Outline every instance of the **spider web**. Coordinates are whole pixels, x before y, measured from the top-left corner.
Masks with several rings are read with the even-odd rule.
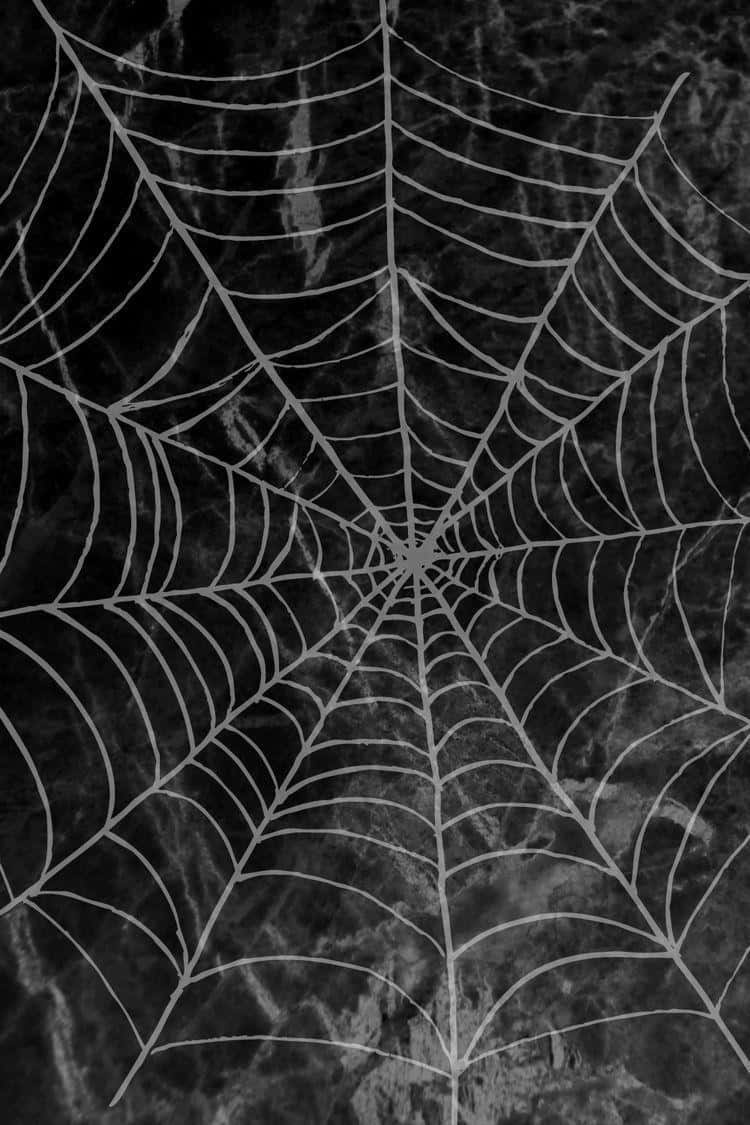
[[[5,412],[20,436],[8,455],[14,482],[2,553],[2,645],[13,674],[1,710],[9,778],[27,806],[6,816],[2,907],[20,949],[38,933],[67,947],[71,988],[85,979],[107,1015],[107,1097],[115,1106],[173,1054],[224,1051],[258,1088],[282,1082],[288,1053],[303,1047],[311,1082],[334,1050],[354,1070],[369,1058],[398,1092],[428,1081],[449,1122],[486,1120],[478,1073],[503,1085],[502,1058],[632,1020],[694,1024],[749,1071],[741,986],[750,933],[726,912],[750,836],[713,838],[715,813],[742,782],[750,712],[739,652],[750,453],[739,364],[749,277],[701,251],[701,225],[680,220],[693,208],[743,249],[746,232],[701,196],[671,158],[660,128],[685,74],[646,118],[563,111],[494,89],[431,58],[392,26],[383,0],[368,31],[322,58],[269,75],[175,75],[81,39],[33,0],[56,57],[47,106],[1,202],[13,211],[16,189],[35,183],[34,204],[11,221],[1,276],[9,312],[0,330]],[[71,241],[54,226],[75,170],[91,195],[74,201]],[[45,505],[54,452],[69,475]],[[35,721],[34,700],[51,700],[54,731]],[[30,559],[54,539],[54,558],[30,578]],[[723,947],[707,962],[701,941],[720,929]]]

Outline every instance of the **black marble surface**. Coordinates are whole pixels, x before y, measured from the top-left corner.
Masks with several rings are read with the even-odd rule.
[[[747,587],[750,573],[748,17],[740,3],[331,2],[196,0],[11,0],[3,9],[0,181],[0,865],[0,1086],[7,1125],[740,1125],[750,1106],[750,799]]]

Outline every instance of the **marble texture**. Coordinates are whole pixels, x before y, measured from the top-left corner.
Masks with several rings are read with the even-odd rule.
[[[0,640],[1,1088],[10,1125],[459,1125],[740,1125],[750,1103],[747,593],[750,477],[748,111],[748,18],[739,4],[319,2],[13,0],[5,9],[0,168]]]

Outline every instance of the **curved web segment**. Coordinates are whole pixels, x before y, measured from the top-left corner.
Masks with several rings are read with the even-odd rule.
[[[6,224],[0,357],[4,410],[19,437],[8,458],[14,484],[0,566],[0,644],[12,673],[0,715],[10,780],[31,811],[3,832],[0,914],[30,942],[40,931],[74,951],[97,1003],[123,1027],[105,1064],[113,1104],[137,1091],[176,1052],[226,1052],[249,1077],[248,1097],[257,1113],[283,1095],[289,1052],[304,1048],[308,1078],[325,1077],[333,1053],[370,1072],[375,1092],[429,1080],[450,1123],[489,1119],[502,1057],[635,1019],[663,1028],[694,1020],[750,1071],[740,989],[750,937],[738,924],[708,967],[700,943],[719,923],[749,839],[715,826],[726,795],[742,785],[750,718],[735,611],[745,569],[749,440],[743,421],[741,322],[750,278],[698,251],[670,200],[700,197],[668,153],[660,128],[685,75],[648,118],[569,113],[491,88],[430,57],[392,28],[383,0],[366,35],[307,64],[267,75],[184,76],[113,54],[61,27],[40,0],[33,0],[56,51],[49,99],[2,204],[29,173],[43,183],[32,207]],[[55,230],[56,193],[74,168],[85,189],[71,236]],[[45,697],[54,705],[43,725],[23,701]],[[136,967],[147,955],[159,965],[145,989]],[[32,583],[28,576],[43,549],[55,556]]]

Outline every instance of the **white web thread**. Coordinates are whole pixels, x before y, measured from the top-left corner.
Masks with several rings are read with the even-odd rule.
[[[593,158],[621,168],[611,185],[599,193],[603,197],[590,223],[551,220],[537,215],[531,219],[542,226],[556,225],[562,229],[584,230],[570,259],[545,258],[537,261],[487,250],[490,257],[524,268],[563,269],[550,300],[538,318],[520,318],[480,307],[436,290],[429,282],[422,282],[412,272],[398,265],[395,220],[397,215],[409,217],[439,234],[470,247],[472,250],[482,251],[477,243],[416,213],[396,199],[396,182],[449,203],[457,198],[431,189],[399,171],[394,164],[393,136],[396,132],[438,150],[440,146],[422,139],[394,119],[392,93],[397,88],[469,121],[469,114],[415,89],[393,75],[389,44],[396,34],[389,26],[384,0],[380,0],[380,22],[362,42],[379,35],[383,46],[383,74],[380,77],[331,93],[304,99],[309,102],[337,98],[375,87],[381,80],[386,90],[384,120],[359,132],[360,136],[384,128],[386,136],[386,169],[345,183],[348,186],[384,175],[386,203],[362,214],[365,219],[384,211],[387,227],[388,264],[364,276],[367,281],[387,278],[380,291],[389,288],[393,333],[376,346],[390,345],[394,350],[397,380],[386,387],[397,392],[399,423],[396,432],[402,444],[403,464],[397,475],[403,480],[407,517],[406,547],[403,546],[395,519],[393,522],[372,501],[360,480],[345,468],[330,439],[313,420],[305,407],[305,400],[291,392],[279,373],[283,367],[284,352],[275,357],[262,353],[238,311],[235,302],[248,295],[225,287],[191,235],[211,233],[201,231],[180,219],[163,190],[167,185],[199,192],[214,191],[200,185],[184,185],[154,175],[136,148],[132,138],[145,137],[135,130],[132,135],[111,109],[102,92],[119,92],[116,86],[96,81],[86,69],[72,46],[71,40],[88,49],[86,42],[63,31],[38,0],[34,1],[55,36],[59,67],[60,50],[73,64],[78,80],[78,93],[85,87],[109,123],[111,148],[115,136],[139,170],[136,195],[141,186],[146,187],[166,215],[169,228],[157,256],[125,297],[86,334],[29,367],[8,360],[4,360],[17,374],[23,408],[23,447],[27,451],[27,433],[30,424],[26,408],[26,382],[46,387],[51,392],[64,395],[75,408],[90,450],[92,466],[99,464],[84,410],[103,413],[109,420],[123,456],[131,505],[130,534],[121,580],[112,598],[68,601],[66,599],[83,567],[98,522],[99,482],[95,468],[91,527],[76,568],[54,603],[5,611],[13,616],[38,610],[55,614],[61,620],[76,622],[71,614],[72,609],[100,605],[109,611],[119,613],[132,601],[148,607],[164,623],[163,610],[170,604],[176,613],[184,613],[171,599],[185,593],[220,596],[225,589],[247,590],[247,583],[223,585],[216,579],[209,587],[196,588],[195,591],[175,591],[168,588],[179,551],[179,535],[177,548],[173,550],[173,565],[158,594],[151,594],[146,580],[140,595],[123,594],[135,547],[137,517],[134,512],[135,481],[123,437],[123,425],[136,434],[146,449],[154,472],[158,461],[163,467],[179,509],[179,490],[165,460],[165,450],[171,446],[189,450],[197,457],[225,468],[229,483],[239,474],[257,482],[252,472],[246,472],[242,466],[228,464],[198,446],[192,446],[174,436],[196,424],[203,416],[210,416],[217,407],[217,403],[191,416],[186,423],[162,431],[136,421],[131,414],[151,404],[137,401],[145,390],[161,383],[198,325],[209,291],[219,299],[255,361],[243,379],[250,380],[256,371],[263,370],[284,397],[286,407],[296,412],[310,431],[313,443],[322,449],[337,474],[344,479],[363,505],[362,511],[371,515],[379,537],[372,540],[372,551],[382,551],[382,544],[390,543],[398,562],[388,569],[384,580],[396,582],[377,623],[365,634],[359,653],[376,637],[401,584],[413,579],[413,622],[417,628],[416,654],[419,703],[416,710],[422,713],[427,747],[419,751],[428,760],[434,797],[433,823],[438,852],[435,865],[443,930],[441,952],[445,956],[449,997],[448,1039],[444,1039],[429,1013],[420,1010],[437,1033],[449,1062],[449,1071],[420,1059],[402,1060],[451,1078],[450,1120],[455,1124],[459,1119],[459,1076],[477,1060],[511,1049],[515,1044],[535,1041],[543,1036],[532,1035],[483,1053],[474,1052],[495,1014],[528,982],[568,961],[577,963],[595,955],[582,954],[539,967],[520,979],[493,1006],[463,1053],[459,1051],[457,980],[454,964],[469,947],[506,926],[565,917],[564,912],[514,920],[512,923],[504,923],[469,940],[457,949],[453,948],[448,880],[467,864],[448,867],[443,850],[443,835],[458,822],[480,810],[469,810],[448,820],[443,814],[442,794],[445,784],[457,779],[474,766],[461,767],[441,776],[438,761],[441,743],[436,743],[433,731],[432,712],[437,698],[429,689],[425,624],[438,610],[423,611],[422,589],[432,591],[442,612],[455,628],[455,634],[471,655],[482,682],[495,697],[503,717],[494,721],[508,723],[514,729],[529,756],[525,767],[543,776],[545,783],[568,816],[584,831],[600,861],[592,865],[580,857],[562,855],[539,848],[540,853],[598,867],[621,886],[640,912],[647,929],[643,933],[651,940],[655,940],[661,949],[655,954],[638,954],[628,950],[597,954],[598,957],[638,959],[640,956],[667,958],[686,978],[701,1004],[695,1010],[687,1008],[659,1009],[662,1013],[682,1014],[711,1019],[748,1071],[750,1063],[719,1010],[748,955],[746,950],[730,976],[715,1004],[694,976],[680,953],[685,936],[726,871],[746,846],[747,840],[740,842],[717,872],[676,940],[672,932],[670,914],[673,880],[701,807],[724,770],[729,768],[746,744],[742,741],[712,777],[698,806],[693,810],[670,873],[666,902],[668,931],[664,933],[638,894],[636,885],[637,857],[632,880],[628,880],[596,834],[595,811],[599,794],[606,783],[605,777],[591,805],[591,814],[586,818],[558,780],[557,769],[566,744],[562,739],[552,770],[547,767],[526,730],[540,695],[576,668],[587,665],[598,658],[613,660],[628,668],[628,674],[637,672],[639,680],[630,679],[612,692],[628,691],[635,683],[655,682],[701,703],[702,713],[716,712],[739,723],[733,734],[742,733],[749,720],[726,704],[723,641],[733,584],[731,575],[722,614],[722,656],[717,687],[704,661],[679,594],[679,570],[686,564],[689,552],[682,551],[685,535],[692,530],[708,531],[722,527],[738,528],[732,557],[732,573],[746,518],[712,479],[710,469],[706,465],[692,427],[686,377],[693,330],[718,312],[724,353],[726,348],[726,310],[748,287],[747,276],[714,267],[705,257],[702,262],[721,276],[742,282],[720,299],[685,286],[679,279],[663,276],[683,293],[690,292],[708,307],[687,322],[660,312],[676,326],[654,346],[646,349],[609,321],[605,324],[620,341],[641,353],[635,364],[623,372],[586,360],[563,339],[549,323],[560,296],[566,291],[569,282],[581,291],[576,266],[589,241],[594,242],[605,256],[610,254],[600,235],[597,224],[609,212],[630,245],[643,260],[649,257],[623,228],[612,201],[619,188],[631,177],[648,206],[653,209],[638,175],[638,162],[655,136],[661,140],[660,124],[684,76],[677,81],[654,118],[638,118],[651,124],[633,155],[626,160],[593,153]],[[430,520],[426,534],[416,529],[421,526],[412,492],[412,480],[419,478],[418,470],[411,465],[412,444],[421,442],[407,420],[406,401],[410,399],[419,410],[426,409],[410,390],[404,367],[403,350],[420,351],[402,336],[399,279],[401,278],[433,319],[478,360],[492,371],[473,371],[482,378],[502,381],[506,385],[492,420],[482,431],[453,428],[475,439],[474,452],[463,462],[455,462],[460,468],[452,489],[444,489],[446,500]],[[471,557],[483,560],[488,568],[496,554],[507,556],[508,551],[523,551],[525,562],[534,553],[553,547],[556,549],[555,564],[551,575],[556,606],[562,627],[534,614],[524,603],[523,562],[519,570],[517,602],[503,602],[495,578],[490,601],[496,606],[504,605],[517,614],[521,623],[539,623],[577,646],[584,658],[543,683],[522,714],[518,715],[508,700],[508,685],[530,654],[512,668],[504,683],[498,683],[487,667],[487,653],[492,639],[479,651],[471,637],[474,624],[482,617],[478,610],[470,626],[464,629],[457,618],[455,606],[452,607],[436,584],[436,580],[425,572],[441,558],[454,570]],[[190,252],[209,283],[195,317],[192,317],[171,359],[142,387],[124,397],[115,407],[104,407],[50,381],[39,372],[39,366],[64,363],[64,357],[103,327],[133,296],[146,285],[166,252],[169,241],[175,233]],[[651,436],[654,444],[654,471],[662,506],[667,522],[663,527],[646,527],[634,513],[619,458],[617,467],[627,512],[622,512],[604,494],[589,466],[579,440],[580,424],[612,394],[620,391],[621,418],[634,377],[656,358],[656,370],[652,381]],[[604,639],[603,623],[598,621],[592,593],[596,582],[594,561],[589,569],[590,619],[602,645],[591,646],[574,629],[562,610],[556,570],[565,550],[588,540],[600,547],[613,541],[636,539],[637,547],[623,587],[627,618],[639,660],[628,660]],[[644,639],[636,636],[632,611],[629,609],[630,581],[640,545],[650,538],[673,534],[677,537],[672,557],[671,592],[669,595],[678,610],[688,644],[699,667],[705,694],[694,691],[664,676],[645,655]],[[681,522],[671,507],[660,471],[654,403],[667,350],[672,342],[683,341],[681,358],[684,418],[690,433],[691,450],[710,488],[731,514],[712,520]],[[213,723],[208,737],[193,745],[188,759],[166,775],[159,772],[158,747],[154,741],[156,775],[154,783],[119,813],[114,813],[114,779],[110,776],[110,806],[106,823],[74,854],[55,866],[52,862],[53,821],[44,788],[29,750],[7,716],[3,715],[7,731],[23,757],[34,779],[46,816],[47,836],[41,877],[31,886],[14,896],[7,878],[4,876],[9,899],[4,912],[24,901],[59,929],[59,924],[34,900],[44,893],[45,884],[78,855],[93,847],[100,838],[113,837],[115,827],[137,805],[160,789],[167,793],[167,784],[233,722],[237,713],[251,705],[283,676],[286,676],[316,651],[322,650],[332,634],[328,634],[309,649],[303,648],[302,656],[282,669],[276,645],[276,671],[252,699],[240,702],[222,721],[215,712],[209,686],[204,682],[209,707],[213,710]],[[586,404],[571,418],[547,412],[547,416],[558,426],[549,436],[539,440],[518,429],[509,412],[515,389],[544,412],[539,400],[528,389],[529,379],[548,386],[538,372],[533,375],[525,369],[539,339],[546,330],[575,358],[612,381],[598,394],[573,395]],[[243,857],[237,857],[231,879],[219,899],[210,922],[189,958],[184,942],[180,985],[156,1026],[145,1037],[140,1034],[124,1006],[75,937],[66,931],[66,935],[95,971],[128,1018],[141,1051],[112,1102],[119,1100],[132,1078],[150,1054],[180,1046],[178,1043],[158,1043],[165,1024],[183,992],[197,978],[220,969],[194,972],[214,923],[229,895],[247,874],[242,870],[266,827],[272,821],[282,793],[287,794],[297,769],[320,731],[329,712],[336,709],[339,696],[355,668],[355,656],[347,664],[347,673],[322,711],[313,732],[303,743],[298,760],[286,777],[262,823],[253,827],[252,841]],[[531,331],[517,363],[511,367],[501,364],[490,354],[473,346],[454,324],[441,314],[427,293],[455,301],[457,307],[470,307],[499,319],[532,323]],[[473,481],[473,473],[501,420],[508,415],[511,425],[531,447],[512,467],[499,466],[501,473],[489,487],[475,489],[477,495],[469,501],[462,499],[466,485]],[[555,524],[553,514],[545,512],[545,502],[537,491],[537,470],[544,450],[559,441],[560,488],[565,504],[588,530],[588,536],[564,535]],[[572,447],[592,487],[617,515],[629,526],[623,532],[606,533],[584,516],[569,490],[565,462],[567,441]],[[488,542],[480,551],[462,541],[467,526],[472,528],[471,539],[481,541],[472,513],[503,489],[507,492],[516,531],[522,540],[522,546],[501,546],[502,536],[499,534],[497,543]],[[548,522],[556,534],[547,541],[528,537],[513,513],[513,485],[528,465],[531,465],[532,495],[538,512],[548,515]],[[353,533],[362,534],[362,527],[327,508],[323,502],[325,492],[313,500],[299,495],[293,487],[293,478],[285,487],[263,482],[263,495],[275,493],[295,503],[295,521],[297,512],[308,511],[312,531],[317,536],[312,514],[332,518],[348,537]],[[41,320],[50,310],[41,311],[39,299],[64,267],[62,263],[37,293],[6,327],[3,338],[7,344],[15,335]],[[226,1041],[229,1037],[255,1041],[326,1043],[344,1048],[399,1058],[373,1045],[330,1039],[318,1040],[313,1037],[269,1036],[217,1037],[214,1039],[184,1041],[182,1044]],[[192,99],[128,89],[130,97],[163,99],[213,110],[241,108],[243,112],[264,111],[271,108],[268,103],[213,102],[211,99]],[[78,695],[40,655],[36,654],[16,638],[6,634],[9,643],[36,660],[77,706],[84,719],[96,731]],[[353,561],[349,571],[321,571],[322,553],[313,571],[315,576],[325,577],[340,574],[352,578],[355,575],[383,572],[382,555],[364,567],[355,567]],[[20,518],[29,464],[23,462],[18,500],[5,550],[4,563],[9,559]],[[149,726],[145,706],[129,671],[104,641],[96,641],[126,679],[135,702],[138,702]],[[606,1017],[555,1029],[558,1034],[613,1020],[645,1017],[656,1012],[617,1013]],[[272,575],[281,559],[263,576],[256,578],[261,587],[296,577],[294,574]],[[747,444],[727,382],[724,362],[724,387],[735,425]],[[176,401],[178,398],[208,392],[234,376],[225,376],[216,385],[167,397],[158,402]],[[512,130],[488,126],[498,136],[539,144]],[[127,922],[147,930],[158,947],[161,939],[139,919],[120,912]],[[375,709],[388,707],[388,698],[374,695],[364,698],[366,705]],[[581,149],[546,141],[549,150],[580,155]],[[352,282],[325,284],[316,292],[325,295],[350,286]],[[302,293],[252,294],[255,299],[299,298]],[[22,329],[8,335],[8,331],[30,310],[35,315]],[[471,864],[514,854],[508,850],[470,859]],[[631,281],[629,286],[646,305],[655,307],[648,295]],[[221,660],[227,665],[221,646],[211,634],[203,632]],[[592,915],[579,916],[597,924],[618,925],[614,920]],[[214,235],[231,241],[254,240],[256,235]],[[446,70],[403,39],[400,41],[415,54]],[[542,807],[502,801],[486,807]],[[328,224],[309,232],[317,234],[339,228],[341,223]],[[215,150],[216,155],[244,155],[246,150]],[[446,536],[455,534],[457,550],[446,549]],[[393,907],[376,896],[369,896],[393,915]],[[55,165],[39,198],[39,207],[56,170]],[[162,951],[175,969],[180,967],[165,946]],[[512,220],[515,214],[497,209],[491,213]],[[106,748],[97,733],[103,763],[108,761]],[[452,588],[463,588],[455,573],[449,576]],[[324,143],[328,146],[351,141],[355,135]],[[302,955],[285,955],[285,960],[316,960]],[[451,157],[471,166],[473,160],[455,153]],[[37,136],[40,135],[50,111],[52,94]],[[155,520],[155,544],[152,562],[156,557],[159,516]],[[233,852],[220,826],[214,824],[231,854]],[[61,152],[64,151],[76,111],[71,117]],[[584,191],[567,185],[554,184],[561,191]],[[185,700],[181,700],[187,727],[191,725]],[[475,584],[463,587],[467,594],[480,592]],[[75,283],[58,303],[66,301],[75,292]],[[491,171],[512,178],[515,174],[491,167]],[[368,298],[351,314],[353,318],[372,299]],[[595,697],[587,710],[597,706],[605,697]],[[287,354],[304,349],[308,344],[294,345]],[[647,820],[639,838],[639,852],[643,844]],[[360,838],[348,830],[336,830],[341,835]],[[299,102],[292,99],[276,105],[296,106]],[[165,78],[165,72],[137,68]],[[333,776],[343,777],[346,769],[333,771]],[[664,227],[666,220],[656,212],[657,221]],[[348,966],[357,973],[365,971],[361,966]],[[252,76],[234,76],[239,81],[251,80]],[[505,96],[502,92],[483,86],[484,90]],[[542,647],[549,648],[558,642],[554,638]],[[669,237],[675,236],[672,227],[665,227]],[[173,679],[175,695],[180,696],[180,689]],[[227,547],[227,562],[232,554],[231,543]],[[380,983],[393,984],[380,974]],[[318,342],[326,337],[326,330],[318,335]],[[345,628],[345,622],[337,623],[336,629]],[[267,241],[269,236],[257,236],[257,240]],[[350,619],[360,611],[360,605],[350,615]],[[109,157],[102,184],[108,175]],[[150,142],[159,144],[158,138],[149,137]],[[273,633],[273,625],[268,623],[269,636]],[[56,88],[60,69],[57,72],[53,88]],[[131,212],[124,213],[123,226]],[[89,269],[94,269],[97,259],[93,259]],[[524,763],[512,762],[520,770]],[[227,668],[231,691],[231,670]],[[387,846],[399,850],[396,842]],[[158,873],[153,869],[150,874],[157,879]],[[377,587],[369,598],[378,596]],[[344,52],[334,52],[326,60]],[[295,523],[291,527],[291,537],[294,536]],[[590,305],[595,316],[599,310]],[[376,802],[376,797],[369,797],[370,802]],[[93,49],[106,56],[98,47]],[[183,647],[190,658],[189,648]]]

